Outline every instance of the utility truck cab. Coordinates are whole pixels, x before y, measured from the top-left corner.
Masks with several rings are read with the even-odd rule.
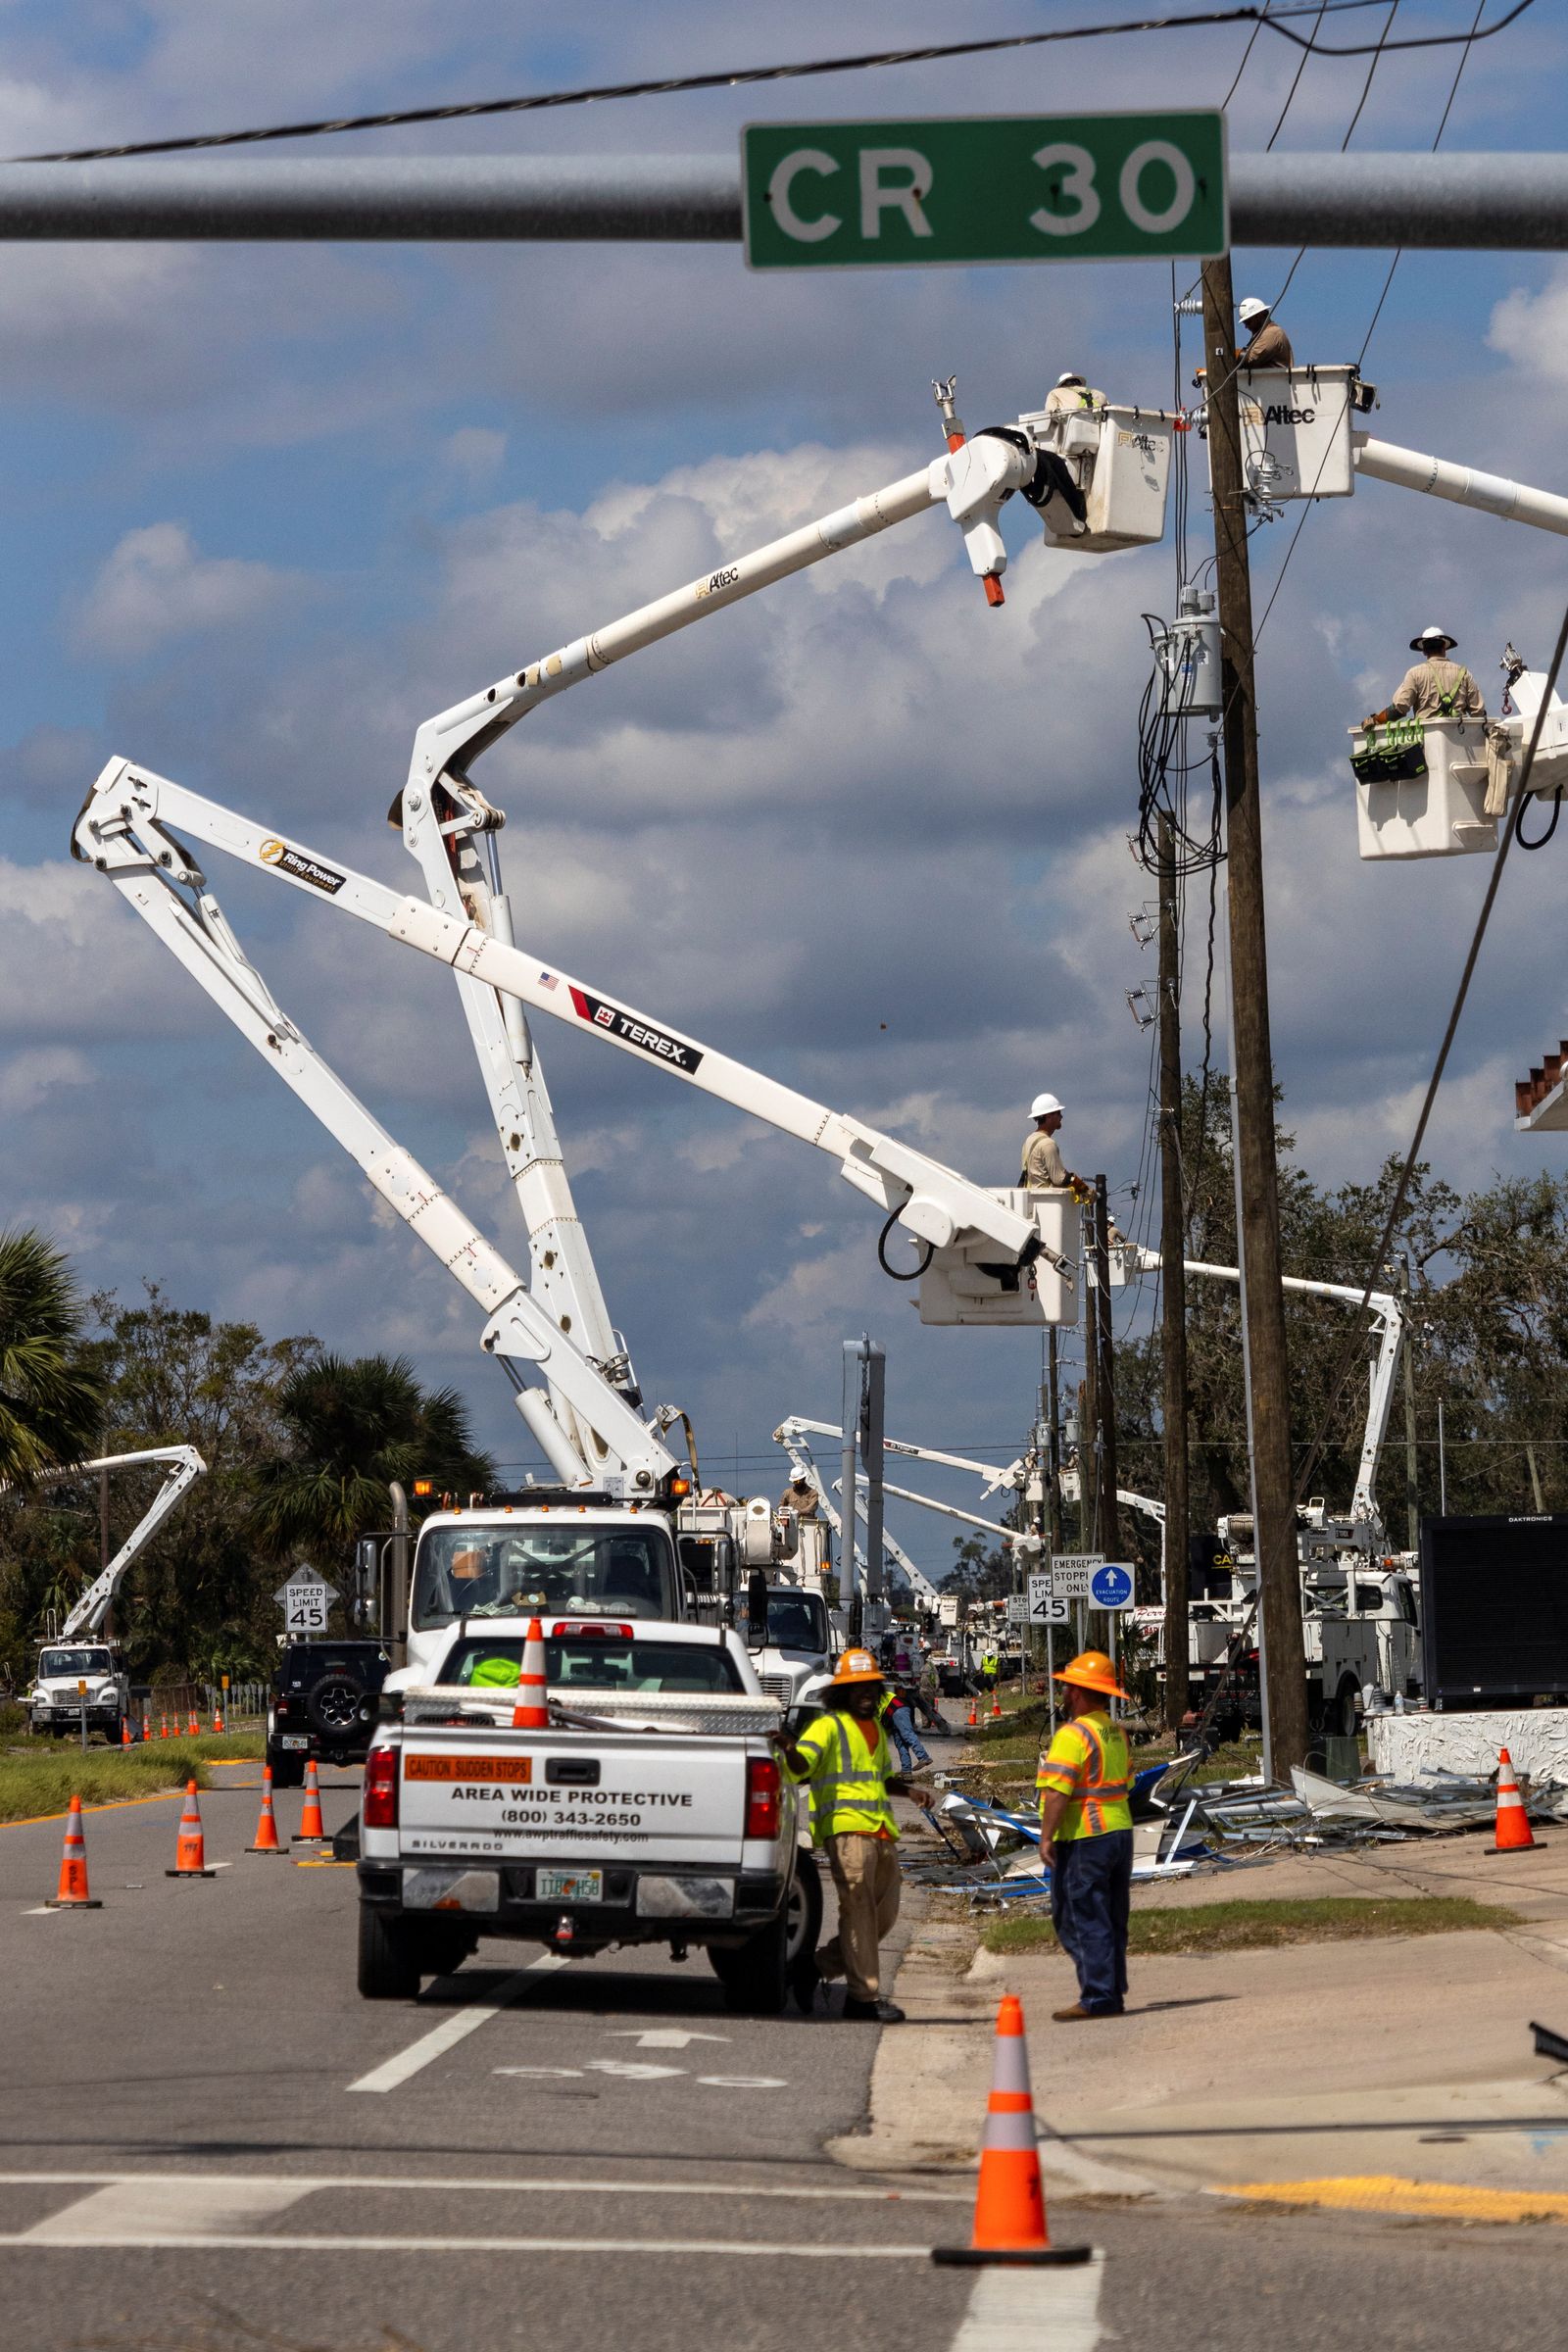
[[[102,1642],[62,1642],[46,1644],[40,1652],[36,1674],[26,1701],[33,1732],[63,1739],[80,1733],[84,1709],[87,1732],[101,1731],[112,1745],[121,1743],[122,1724],[130,1715],[129,1683],[116,1645]]]
[[[745,1625],[747,1647],[761,1690],[787,1709],[805,1702],[814,1687],[831,1674],[835,1647],[828,1607],[822,1592],[788,1585],[760,1585],[751,1595]],[[765,1616],[755,1612],[758,1599],[765,1604]]]

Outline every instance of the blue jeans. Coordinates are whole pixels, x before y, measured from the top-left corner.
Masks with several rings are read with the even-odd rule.
[[[889,1708],[885,1721],[899,1752],[902,1767],[906,1772],[931,1760],[914,1727],[911,1711],[907,1705]]]
[[[1126,1955],[1129,1924],[1133,1838],[1131,1830],[1119,1830],[1092,1838],[1055,1841],[1051,1848],[1051,1895],[1053,1923],[1059,1942],[1073,1961],[1078,1975],[1081,2006],[1091,2014],[1121,2014],[1127,1989]]]

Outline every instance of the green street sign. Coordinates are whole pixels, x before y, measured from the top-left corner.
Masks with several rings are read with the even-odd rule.
[[[1216,110],[1059,117],[945,118],[930,121],[751,124],[742,133],[743,197],[747,262],[754,269],[1037,262],[1216,256],[1228,245],[1225,116]]]

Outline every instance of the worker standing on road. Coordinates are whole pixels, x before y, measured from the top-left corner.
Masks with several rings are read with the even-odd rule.
[[[1080,2000],[1052,2014],[1060,2023],[1121,2015],[1124,2009],[1133,1838],[1128,1793],[1130,1766],[1127,1742],[1104,1701],[1124,1697],[1106,1653],[1086,1650],[1054,1677],[1065,1687],[1067,1714],[1039,1766],[1042,1851],[1050,1854],[1053,1923],[1059,1942],[1076,1965]]]
[[[1271,305],[1254,296],[1244,297],[1238,306],[1238,319],[1250,338],[1238,353],[1239,364],[1250,368],[1292,368],[1294,365],[1293,349],[1285,330],[1272,321]]]
[[[1368,723],[1383,723],[1393,716],[1411,715],[1421,719],[1486,715],[1484,699],[1468,668],[1446,658],[1458,641],[1435,624],[1410,641],[1410,650],[1423,658],[1408,669],[1388,708]]]
[[[793,1778],[808,1785],[811,1802],[813,1846],[826,1853],[838,1899],[838,1934],[818,1953],[801,1955],[791,1966],[791,1986],[800,2007],[810,2015],[817,1981],[846,1978],[845,2019],[902,2023],[905,2012],[881,1994],[878,1947],[898,1919],[902,1890],[891,1794],[908,1795],[925,1811],[934,1802],[929,1791],[893,1774],[891,1753],[880,1714],[887,1688],[874,1656],[862,1647],[844,1651],[827,1693],[828,1705],[782,1753]]]

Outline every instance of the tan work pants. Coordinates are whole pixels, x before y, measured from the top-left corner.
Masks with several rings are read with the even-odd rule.
[[[818,1971],[826,1981],[844,1977],[851,1999],[874,2002],[880,1990],[878,1946],[897,1921],[902,1896],[897,1840],[854,1833],[830,1835],[823,1845],[838,1896],[838,1935],[815,1955]]]

